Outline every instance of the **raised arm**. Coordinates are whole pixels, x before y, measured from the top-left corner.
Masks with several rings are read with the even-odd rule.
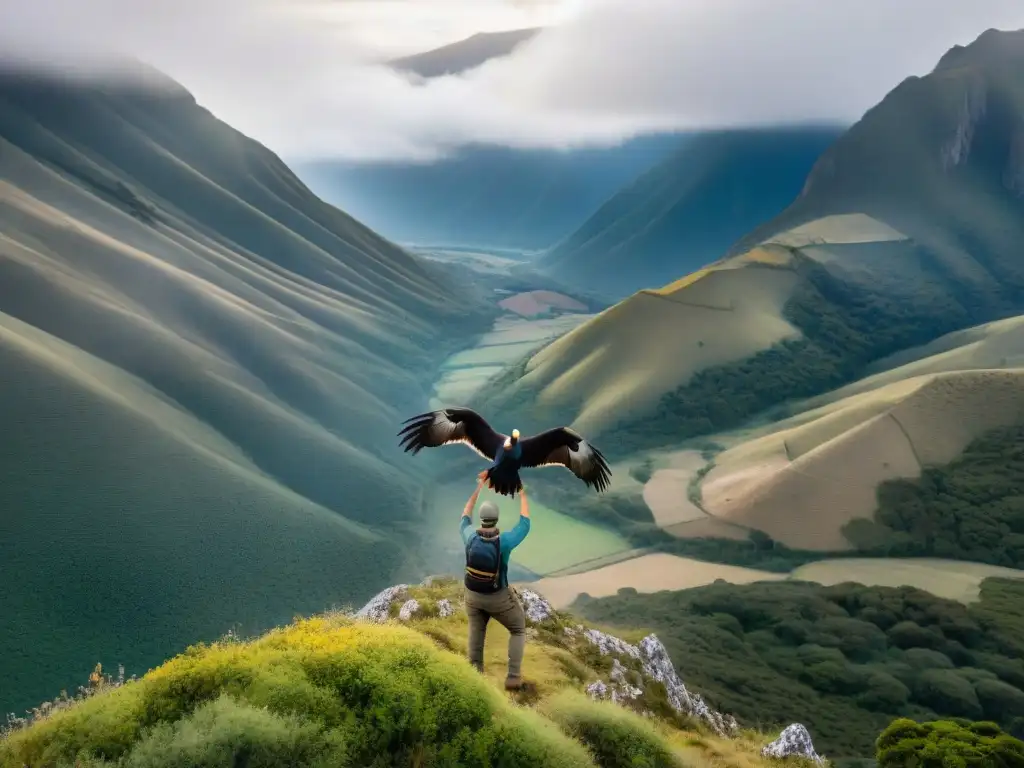
[[[520,491],[520,517],[530,518],[529,505],[527,500],[525,484],[524,484]]]
[[[465,505],[460,521],[460,535],[465,544],[472,532],[472,519],[473,511],[479,495],[483,487],[485,480],[481,479],[476,488]]]
[[[478,497],[483,487],[485,480],[481,478],[476,488],[468,500],[463,510],[462,517],[472,519],[473,510],[478,499]]]
[[[520,518],[517,524],[509,531],[501,534],[501,543],[502,547],[511,550],[518,546],[526,537],[530,530],[531,522],[529,511],[524,489],[520,491]]]

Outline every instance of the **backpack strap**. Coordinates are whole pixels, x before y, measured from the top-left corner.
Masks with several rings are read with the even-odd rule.
[[[501,546],[500,533],[495,539],[496,553],[497,565],[493,583],[495,591],[498,590],[500,581],[502,560],[501,555]]]

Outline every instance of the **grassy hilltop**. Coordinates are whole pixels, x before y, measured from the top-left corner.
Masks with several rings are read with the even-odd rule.
[[[485,676],[480,676],[461,658],[466,640],[466,620],[458,603],[459,585],[451,579],[409,589],[401,599],[417,599],[420,612],[408,620],[395,619],[401,600],[391,603],[388,623],[375,624],[338,613],[302,620],[247,642],[234,638],[192,648],[139,679],[119,686],[94,678],[96,693],[69,707],[62,707],[0,741],[0,767],[35,766],[217,766],[240,760],[251,766],[501,766],[530,764],[543,768],[614,768],[639,765],[654,768],[753,768],[770,764],[758,751],[772,738],[747,730],[728,737],[715,734],[708,723],[678,714],[668,703],[665,686],[638,674],[635,660],[616,650],[604,653],[577,632],[571,637],[564,628],[579,628],[569,615],[557,614],[533,624],[524,670],[536,685],[524,693],[501,694],[507,634],[497,625],[489,628]],[[589,699],[582,688],[609,676],[620,661],[627,676],[642,687],[642,694],[625,705]],[[442,616],[453,603],[455,615]],[[635,631],[623,641],[640,639]]]

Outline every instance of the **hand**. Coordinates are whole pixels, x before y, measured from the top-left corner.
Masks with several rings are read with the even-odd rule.
[[[487,479],[488,470],[484,470],[477,475],[479,482],[478,486],[482,486]]]

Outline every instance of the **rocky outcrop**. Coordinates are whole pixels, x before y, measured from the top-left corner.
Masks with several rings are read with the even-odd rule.
[[[404,602],[399,611],[398,617],[400,621],[410,621],[420,610],[420,603],[415,599],[411,599]]]
[[[762,750],[762,756],[777,759],[783,759],[791,757],[798,757],[808,759],[821,764],[825,763],[824,758],[818,755],[814,748],[811,736],[806,727],[797,722],[786,727],[777,739],[766,746]]]
[[[739,725],[733,717],[724,715],[711,707],[698,695],[689,691],[678,675],[663,644],[654,634],[648,635],[636,646],[627,643],[621,639],[593,629],[579,627],[581,637],[597,647],[600,653],[620,657],[614,659],[609,683],[603,688],[588,689],[592,696],[609,697],[617,701],[631,700],[643,694],[642,689],[636,689],[625,677],[619,658],[630,658],[640,662],[643,677],[659,682],[664,686],[669,703],[675,711],[702,720],[720,735],[732,735],[738,731]]]
[[[556,631],[560,628],[568,644],[588,643],[596,648],[600,654],[612,657],[609,678],[591,683],[586,690],[593,698],[609,699],[622,705],[644,696],[644,684],[655,681],[664,686],[669,704],[676,712],[700,719],[721,735],[733,735],[739,727],[735,719],[714,710],[698,695],[689,691],[677,673],[665,647],[655,634],[647,635],[636,646],[614,636],[583,625],[564,625],[557,612],[544,597],[530,589],[519,589],[519,594],[525,610],[529,633],[535,637],[539,626]],[[380,592],[356,613],[356,617],[378,622],[387,620],[394,605],[402,601],[398,614],[399,621],[408,621],[422,612],[418,599],[409,597],[409,585],[398,585]],[[440,599],[437,604],[438,617],[452,616],[456,610],[449,599]]]
[[[537,593],[528,589],[520,589],[518,591],[522,600],[528,622],[539,623],[549,620],[555,616],[555,612],[551,605],[541,596]]]
[[[389,617],[391,604],[405,598],[408,592],[409,584],[399,584],[383,590],[373,597],[360,609],[355,613],[355,617],[377,622],[383,622]]]

